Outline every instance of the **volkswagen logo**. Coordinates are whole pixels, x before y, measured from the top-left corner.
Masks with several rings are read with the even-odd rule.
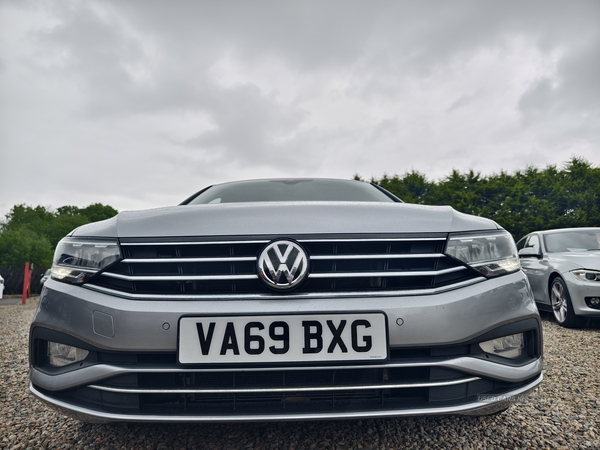
[[[305,252],[301,246],[294,242],[286,240],[279,240],[273,242],[263,249],[259,256],[258,263],[258,275],[263,280],[271,287],[282,290],[290,289],[298,285],[306,276],[308,272],[308,258]]]

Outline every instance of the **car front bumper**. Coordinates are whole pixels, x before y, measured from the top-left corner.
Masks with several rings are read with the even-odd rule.
[[[570,272],[567,272],[562,274],[567,286],[573,307],[574,312],[577,316],[600,317],[600,308],[591,308],[586,302],[586,298],[588,299],[594,297],[600,298],[600,282],[583,282],[579,280]]]
[[[86,421],[137,421],[164,422],[290,420],[454,414],[489,414],[504,409],[542,381],[542,332],[538,314],[523,274],[519,273],[480,282],[438,294],[418,296],[272,300],[266,298],[239,301],[175,300],[171,301],[129,300],[49,280],[41,297],[39,307],[31,327],[31,391],[41,399],[62,411]],[[340,311],[349,312],[379,311],[385,313],[388,321],[390,356],[388,360],[372,364],[327,363],[283,365],[279,364],[182,366],[177,363],[178,321],[182,316],[201,315],[318,313],[332,315]],[[477,342],[523,332],[526,338],[527,356],[515,361],[482,353]],[[81,363],[58,369],[47,366],[43,355],[45,341],[60,342],[89,350],[92,356]]]

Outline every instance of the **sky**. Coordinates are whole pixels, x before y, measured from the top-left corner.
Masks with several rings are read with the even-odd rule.
[[[430,180],[442,180],[454,169],[463,172],[473,170],[484,175],[552,165],[561,166],[575,155],[600,166],[600,0],[461,1],[361,1],[347,0],[261,1],[196,1],[116,0],[112,1],[0,0],[0,219],[16,204],[57,208],[64,205],[86,206],[97,201],[122,211],[176,205],[195,192],[211,184],[242,179],[294,177],[375,178],[418,170]]]

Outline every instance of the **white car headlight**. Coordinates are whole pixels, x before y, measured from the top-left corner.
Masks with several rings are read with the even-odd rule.
[[[450,235],[445,252],[446,254],[463,262],[479,272],[484,276],[490,278],[512,273],[520,270],[520,263],[516,247],[512,237],[507,231],[497,231],[492,233],[462,234]]]
[[[600,281],[600,271],[581,269],[577,269],[570,272],[580,281],[586,282],[595,281]]]
[[[69,238],[64,238],[59,243],[55,251],[51,275],[53,279],[69,283],[78,284],[82,284],[88,280],[99,271],[121,259],[121,254],[119,246],[116,240]]]

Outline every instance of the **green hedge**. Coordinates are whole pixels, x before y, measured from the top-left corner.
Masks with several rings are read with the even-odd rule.
[[[459,211],[489,218],[494,220],[506,229],[517,239],[532,231],[557,228],[600,226],[600,168],[595,167],[583,158],[574,157],[560,168],[552,165],[542,169],[531,166],[523,170],[512,173],[502,172],[486,176],[470,171],[463,173],[454,170],[446,177],[438,181],[431,181],[422,173],[415,171],[407,172],[402,175],[386,176],[370,181],[390,191],[408,203],[436,205],[449,205]],[[362,179],[357,174],[354,179]]]

